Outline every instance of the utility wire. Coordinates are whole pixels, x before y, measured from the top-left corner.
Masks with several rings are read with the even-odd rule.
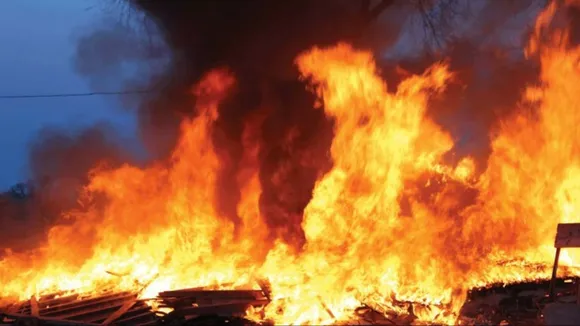
[[[131,90],[129,91],[112,91],[98,92],[76,93],[71,93],[49,94],[33,94],[11,95],[0,95],[0,99],[17,99],[40,98],[52,98],[75,97],[102,96],[120,95],[131,94],[144,94],[156,92],[153,90]]]

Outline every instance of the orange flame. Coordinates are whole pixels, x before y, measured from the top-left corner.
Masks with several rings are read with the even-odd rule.
[[[421,303],[431,308],[413,310],[420,320],[454,323],[469,288],[494,283],[546,278],[553,258],[553,241],[556,223],[578,221],[580,188],[580,101],[575,98],[580,91],[580,48],[568,46],[567,32],[555,31],[546,39],[546,31],[560,7],[552,2],[539,17],[526,54],[540,56],[542,85],[529,87],[517,112],[499,124],[485,172],[477,176],[474,159],[466,156],[454,167],[445,163],[442,157],[454,147],[452,137],[426,115],[429,98],[443,90],[452,75],[444,64],[436,64],[421,75],[411,75],[391,93],[379,76],[372,54],[342,44],[324,49],[316,47],[296,58],[298,69],[335,125],[331,154],[334,167],[318,180],[301,222],[307,243],[298,253],[292,244],[273,237],[258,208],[261,190],[258,162],[263,114],[247,119],[243,137],[244,151],[236,181],[242,193],[237,209],[239,222],[222,215],[215,205],[219,161],[210,136],[218,115],[218,107],[236,81],[226,70],[215,70],[206,75],[193,91],[197,98],[196,117],[182,122],[180,138],[168,163],[157,163],[143,169],[128,165],[115,169],[95,169],[81,199],[82,211],[69,212],[67,223],[51,228],[46,245],[33,252],[8,254],[0,263],[1,297],[8,301],[54,291],[96,291],[106,285],[141,290],[141,297],[151,297],[164,290],[231,282],[236,286],[250,286],[256,278],[268,277],[272,287],[273,301],[262,311],[249,311],[249,317],[285,324],[329,323],[352,318],[354,309],[362,302],[402,313],[401,302]],[[579,257],[564,252],[563,261],[572,267]]]

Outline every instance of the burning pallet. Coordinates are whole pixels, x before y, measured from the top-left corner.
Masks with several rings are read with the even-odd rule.
[[[226,323],[244,325],[252,323],[243,318],[250,307],[263,307],[270,302],[269,292],[267,288],[260,290],[212,290],[205,288],[191,288],[179,290],[161,292],[155,300],[138,300],[138,294],[134,292],[118,292],[110,291],[102,292],[98,295],[67,294],[57,293],[43,296],[39,298],[33,297],[29,300],[17,303],[0,310],[0,324],[41,325],[143,325],[170,324],[174,325]],[[156,301],[159,310],[156,314],[145,301]],[[167,314],[160,312],[166,309],[173,310]]]
[[[160,308],[170,308],[173,310],[167,316],[163,318],[165,322],[176,323],[196,320],[200,323],[205,320],[210,316],[217,318],[232,318],[240,320],[244,325],[250,321],[242,321],[248,309],[252,307],[257,308],[266,306],[270,301],[269,295],[268,291],[260,290],[209,290],[202,288],[192,288],[173,291],[167,291],[159,293],[158,300]]]
[[[260,283],[261,290],[218,290],[201,287],[161,292],[154,300],[139,300],[136,292],[102,292],[98,295],[66,294],[52,294],[17,303],[0,312],[0,324],[39,325],[211,325],[221,324],[238,325],[257,325],[245,318],[248,309],[264,307],[271,302],[270,290],[266,283]],[[546,302],[552,301],[547,295],[550,285],[550,281],[539,281],[477,289],[471,291],[468,300],[462,310],[459,320],[465,325],[525,325],[541,323],[542,310]],[[386,325],[411,325],[415,320],[414,309],[420,309],[417,303],[399,303],[408,308],[408,313],[386,311],[372,305],[364,305],[355,311],[355,317],[359,320],[351,320],[348,324]],[[576,298],[579,281],[559,278],[553,281],[555,296],[560,302],[567,298]],[[155,301],[158,312],[154,313],[146,301]],[[172,310],[168,313],[161,313],[166,310]]]
[[[146,303],[137,299],[137,294],[132,292],[116,292],[108,291],[94,295],[84,296],[80,294],[73,294],[65,295],[58,293],[43,296],[39,298],[33,297],[27,301],[16,303],[0,311],[0,324],[39,325],[107,325],[111,324],[122,325],[155,325],[159,319]]]

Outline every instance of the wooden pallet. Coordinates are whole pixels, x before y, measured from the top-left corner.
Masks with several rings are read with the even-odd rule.
[[[262,290],[207,290],[200,288],[193,288],[174,291],[168,291],[159,293],[160,306],[171,308],[174,310],[167,316],[169,320],[182,319],[188,320],[200,316],[244,316],[248,308],[253,307],[262,307],[271,302]]]
[[[146,303],[137,299],[137,294],[132,292],[119,292],[107,291],[96,295],[84,296],[77,294],[62,295],[54,294],[43,296],[39,298],[33,297],[29,300],[17,303],[0,311],[0,324],[4,323],[53,325],[108,325],[112,324],[119,325],[153,325],[159,320]]]

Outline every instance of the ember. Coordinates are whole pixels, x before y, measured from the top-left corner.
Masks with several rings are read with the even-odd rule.
[[[33,318],[47,323],[124,324],[166,324],[220,322],[291,324],[330,324],[358,322],[396,324],[427,323],[528,323],[540,317],[549,283],[529,283],[489,289],[491,285],[535,282],[549,278],[554,257],[553,236],[559,223],[577,221],[580,207],[575,198],[580,196],[579,126],[580,122],[580,47],[569,46],[566,31],[546,32],[560,5],[553,1],[538,18],[526,55],[540,57],[542,85],[528,88],[519,109],[501,123],[491,145],[492,150],[486,169],[478,176],[476,162],[467,156],[450,165],[444,157],[454,149],[453,137],[426,114],[431,98],[440,95],[455,75],[445,63],[435,64],[420,75],[409,75],[391,92],[381,77],[372,54],[344,43],[325,48],[316,46],[298,56],[295,62],[301,77],[319,100],[318,106],[334,124],[334,136],[330,150],[332,168],[318,178],[301,223],[305,244],[281,236],[264,221],[260,208],[259,141],[254,138],[264,119],[249,119],[245,126],[239,176],[235,180],[241,191],[235,222],[216,207],[218,172],[223,166],[211,137],[219,115],[218,109],[236,86],[236,75],[225,69],[210,70],[193,89],[196,117],[182,121],[180,138],[167,162],[158,162],[142,169],[128,164],[116,169],[95,168],[80,200],[82,208],[68,213],[68,223],[52,227],[46,245],[32,252],[9,253],[0,263],[3,322]],[[577,256],[558,249],[561,277],[580,276]],[[559,281],[553,289],[559,298],[575,292],[578,285]],[[461,197],[474,190],[474,202],[466,204]]]

